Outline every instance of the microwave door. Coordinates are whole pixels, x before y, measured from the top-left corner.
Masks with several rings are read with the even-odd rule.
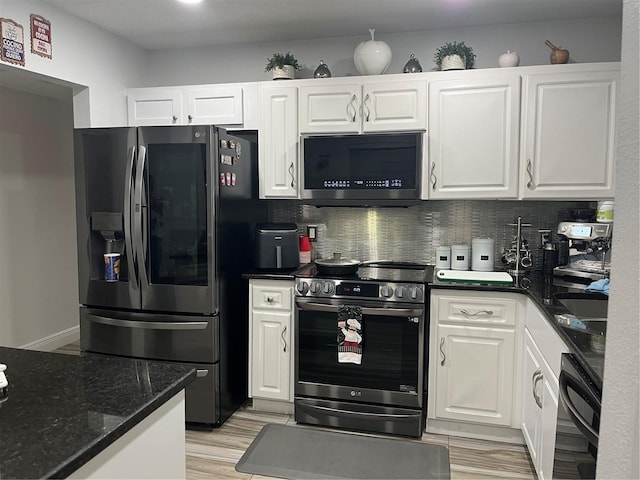
[[[133,249],[131,225],[131,192],[133,181],[135,158],[137,152],[135,128],[93,128],[74,130],[74,137],[78,254],[79,302],[84,305],[127,309],[140,309],[141,302]],[[120,255],[120,271],[118,281],[106,281],[104,258],[105,253],[116,253]]]
[[[135,240],[141,279],[142,309],[167,312],[213,314],[216,310],[213,292],[213,199],[208,185],[214,185],[211,170],[211,127],[174,126],[170,127],[140,127],[138,137],[139,141],[135,185]]]

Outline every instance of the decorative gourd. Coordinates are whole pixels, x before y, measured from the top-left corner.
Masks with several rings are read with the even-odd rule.
[[[374,38],[375,29],[369,29],[371,40],[359,43],[354,52],[354,63],[358,72],[362,75],[376,75],[384,73],[388,68],[391,62],[392,55],[390,47],[384,41],[376,41]]]

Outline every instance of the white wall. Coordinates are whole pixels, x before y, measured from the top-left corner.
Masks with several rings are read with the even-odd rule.
[[[640,369],[640,249],[638,244],[640,203],[639,146],[640,119],[639,102],[640,8],[638,0],[625,0],[623,14],[624,29],[623,33],[621,75],[617,125],[618,137],[615,218],[612,254],[612,275],[605,359],[605,378],[603,396],[603,410],[597,473],[598,478],[609,479],[640,479],[640,397],[639,393]]]
[[[119,126],[126,124],[126,104],[124,92],[126,88],[141,82],[146,60],[145,51],[88,23],[37,0],[0,0],[0,11],[2,17],[11,19],[23,26],[25,37],[25,67],[13,66],[7,63],[0,63],[2,69],[20,69],[42,74],[74,87],[75,100],[74,113],[76,127]],[[40,14],[51,22],[52,48],[52,59],[47,59],[31,53],[29,39],[30,13]]]
[[[498,67],[498,57],[508,49],[519,52],[522,65],[549,64],[550,49],[543,43],[547,39],[570,50],[571,60],[579,63],[613,61],[620,61],[621,18],[603,18],[599,19],[501,25],[479,28],[435,30],[406,34],[376,35],[376,39],[386,41],[392,50],[392,61],[387,73],[400,73],[412,52],[418,57],[424,72],[436,69],[432,58],[437,48],[448,41],[463,41],[474,49],[476,56],[476,68]],[[235,45],[222,48],[210,47],[153,51],[149,53],[149,69],[144,83],[136,86],[154,86],[238,82],[271,80],[270,73],[263,72],[266,61],[276,51],[291,51],[305,68],[296,75],[300,78],[311,78],[321,59],[327,63],[334,77],[359,75],[353,63],[353,52],[359,43],[370,38],[368,32],[360,32],[358,36],[283,43]]]
[[[49,343],[51,348],[56,348],[56,338],[64,345],[77,338],[78,316],[78,290],[76,248],[74,170],[72,139],[73,118],[71,100],[63,101],[0,87],[2,106],[0,117],[0,346],[26,346],[34,342]]]

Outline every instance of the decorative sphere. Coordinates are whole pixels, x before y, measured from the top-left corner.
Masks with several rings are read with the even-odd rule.
[[[500,67],[514,67],[519,65],[520,58],[517,52],[513,52],[507,49],[507,52],[499,56],[498,62]]]
[[[354,63],[358,72],[362,75],[376,75],[384,73],[388,68],[391,62],[392,55],[391,50],[385,41],[374,41],[374,29],[370,29],[371,40],[359,43],[354,52]]]

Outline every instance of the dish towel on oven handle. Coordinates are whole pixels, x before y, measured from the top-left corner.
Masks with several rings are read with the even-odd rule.
[[[340,305],[337,312],[338,330],[338,363],[346,363],[361,364],[362,354],[363,331],[362,310],[360,306],[348,305]]]

